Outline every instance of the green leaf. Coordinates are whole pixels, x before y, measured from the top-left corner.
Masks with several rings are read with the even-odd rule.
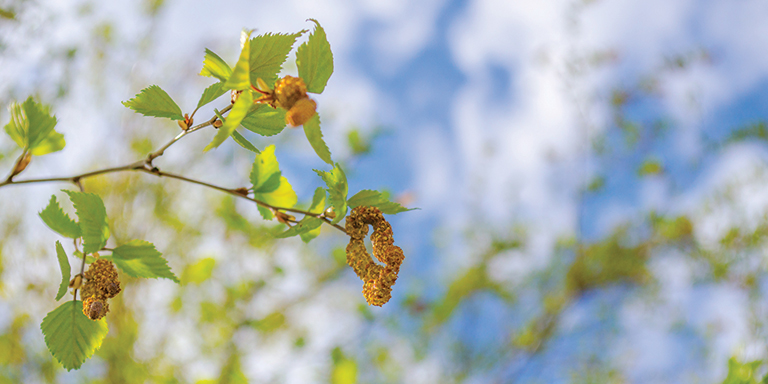
[[[346,177],[338,162],[333,169],[328,172],[315,170],[316,173],[323,179],[327,186],[327,190],[329,195],[329,202],[334,209],[336,216],[331,223],[337,223],[347,214],[347,204],[346,200],[348,192],[348,186]]]
[[[286,127],[285,118],[286,112],[284,109],[280,108],[275,109],[265,104],[256,104],[251,109],[246,117],[241,121],[241,125],[245,128],[255,133],[265,136],[272,136],[281,132]]]
[[[54,116],[50,114],[50,107],[34,101],[31,96],[21,104],[12,103],[9,109],[11,114],[11,118],[4,128],[6,132],[21,148],[30,150],[33,155],[42,155],[60,150],[65,146],[63,135],[53,130],[58,121]]]
[[[82,311],[83,305],[81,301],[67,301],[46,315],[41,324],[41,329],[47,346],[52,355],[68,370],[77,369],[101,346],[103,340],[108,332],[108,327],[105,319],[94,321],[90,320]]]
[[[278,238],[285,238],[299,235],[303,235],[315,229],[319,228],[322,224],[324,220],[311,216],[305,216],[300,222],[295,225],[284,232],[275,236]]]
[[[243,30],[243,44],[239,58],[232,73],[223,86],[227,89],[242,90],[249,89],[251,84],[249,74],[250,41],[249,37],[250,33]]]
[[[234,132],[248,112],[253,101],[253,98],[251,92],[246,90],[247,91],[242,92],[233,106],[222,126],[218,130],[212,142],[205,147],[204,151],[207,151],[218,146],[226,140]]]
[[[211,258],[206,258],[186,267],[182,274],[181,280],[184,284],[193,283],[198,285],[207,280],[212,276],[212,273],[216,263],[215,259]]]
[[[279,186],[274,191],[267,193],[254,193],[254,198],[265,203],[275,207],[286,208],[292,208],[298,201],[297,196],[291,185],[285,177],[281,176],[279,180]],[[273,216],[270,210],[260,207],[259,211],[266,220],[271,220]]]
[[[334,69],[332,52],[324,30],[317,21],[313,19],[309,19],[316,24],[315,30],[310,36],[307,42],[303,43],[298,49],[296,55],[296,62],[299,74],[306,84],[308,92],[315,93],[322,93]]]
[[[313,117],[303,125],[304,132],[310,144],[320,158],[327,163],[333,165],[333,161],[331,159],[331,154],[328,147],[324,141],[320,126],[320,121],[319,114],[315,113]]]
[[[196,108],[198,109],[203,106],[213,101],[223,95],[227,90],[220,81],[206,88],[201,96]]]
[[[80,226],[65,213],[60,206],[54,194],[50,200],[48,206],[38,214],[48,227],[65,237],[75,239],[81,236]]]
[[[167,118],[174,120],[183,120],[182,112],[180,108],[166,92],[156,85],[152,85],[139,92],[133,99],[123,102],[123,105],[145,116],[149,116]]]
[[[117,247],[112,252],[112,261],[124,272],[129,275],[134,277],[153,278],[167,278],[175,282],[179,283],[178,279],[173,273],[160,252],[156,250],[154,244],[140,240],[132,240],[127,243]]]
[[[264,151],[255,158],[250,175],[250,179],[255,193],[267,193],[275,191],[279,187],[281,174],[275,154],[275,145],[270,145],[264,149]]]
[[[662,163],[657,159],[653,158],[649,158],[644,161],[638,169],[637,172],[638,176],[645,176],[658,175],[664,173],[664,168]]]
[[[56,243],[56,250],[62,276],[62,280],[55,299],[57,301],[59,300],[66,294],[70,279],[71,275],[71,269],[68,258],[60,242],[58,240]]]
[[[308,211],[312,213],[319,214],[325,210],[326,191],[323,187],[318,187],[315,191],[312,202]],[[300,234],[301,238],[305,243],[309,242],[320,234],[321,230],[321,225],[316,228],[311,230],[304,233]]]
[[[348,199],[347,203],[350,209],[360,206],[371,206],[379,208],[384,214],[394,214],[415,209],[416,208],[410,209],[404,207],[398,203],[389,201],[381,192],[370,190],[363,190]]]
[[[258,78],[262,78],[266,83],[272,85],[277,79],[277,74],[281,71],[282,67],[297,38],[307,31],[304,30],[294,34],[274,34],[268,33],[251,39],[249,67],[250,71],[250,80],[252,84],[256,84]]]
[[[226,62],[213,52],[206,48],[203,64],[203,67],[200,73],[201,76],[214,77],[220,80],[222,83],[227,81],[230,77],[232,73],[232,70]]]
[[[65,140],[63,134],[56,132],[51,132],[47,137],[39,142],[35,147],[30,150],[30,153],[34,156],[40,156],[62,150],[65,146]]]
[[[257,154],[261,153],[260,152],[257,148],[244,137],[239,133],[236,130],[232,132],[232,136],[233,140],[244,148]]]
[[[83,239],[83,252],[87,254],[99,251],[105,246],[110,234],[107,219],[105,207],[101,198],[96,194],[63,190],[63,192],[67,193],[75,208],[79,221],[79,225]]]

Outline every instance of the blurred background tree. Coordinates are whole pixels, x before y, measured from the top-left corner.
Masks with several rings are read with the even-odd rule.
[[[346,167],[351,186],[389,187],[394,198],[423,210],[398,215],[391,221],[406,258],[392,301],[382,308],[366,307],[358,280],[344,262],[345,237],[327,230],[308,247],[296,239],[275,241],[277,226],[261,219],[255,207],[216,192],[137,174],[118,174],[89,179],[84,188],[103,197],[117,239],[147,238],[161,250],[182,282],[125,280],[126,287],[110,306],[110,331],[100,351],[78,371],[65,372],[46,350],[38,324],[51,309],[59,278],[53,245],[56,237],[35,214],[67,184],[3,187],[0,198],[0,382],[172,382],[494,383],[753,382],[766,372],[766,237],[768,230],[765,107],[768,58],[762,51],[768,7],[763,2],[565,1],[286,2],[207,4],[155,0],[125,4],[73,0],[64,2],[0,1],[0,105],[34,94],[53,107],[68,142],[67,150],[34,160],[26,175],[65,175],[141,158],[177,132],[172,123],[141,118],[119,104],[149,84],[161,84],[186,110],[208,83],[198,76],[204,46],[231,58],[238,54],[232,40],[243,27],[286,33],[306,28],[305,18],[317,18],[327,30],[337,68],[319,102],[328,144]],[[201,157],[210,137],[200,134],[173,148],[161,159],[163,167],[234,187],[246,179],[252,155],[230,143]],[[256,143],[281,148],[281,167],[301,196],[311,196],[318,160],[302,136],[290,133]],[[9,138],[0,139],[0,169],[11,170],[18,151]]]

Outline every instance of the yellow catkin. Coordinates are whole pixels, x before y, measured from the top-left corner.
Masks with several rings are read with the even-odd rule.
[[[345,230],[350,237],[350,241],[346,249],[347,253],[347,262],[353,269],[357,275],[364,283],[363,294],[367,302],[372,305],[381,306],[390,300],[392,287],[396,282],[400,266],[405,258],[402,249],[394,245],[393,233],[391,227],[377,207],[355,207],[346,220]],[[386,266],[376,264],[366,250],[364,240],[368,232],[368,225],[373,226],[374,231],[371,235],[371,240],[374,257]]]
[[[88,269],[83,275],[86,280],[81,289],[81,297],[83,300],[83,310],[84,314],[93,320],[97,320],[105,316],[109,309],[107,300],[116,296],[121,290],[120,282],[117,271],[113,263],[104,259],[99,259],[90,265]]]

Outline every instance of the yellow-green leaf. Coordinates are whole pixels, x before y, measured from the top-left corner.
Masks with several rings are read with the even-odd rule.
[[[50,200],[48,206],[38,214],[47,226],[54,231],[66,237],[74,239],[79,238],[81,234],[80,226],[65,213],[62,210],[54,194]]]
[[[285,120],[286,110],[279,108],[276,109],[264,104],[255,104],[251,109],[246,117],[241,121],[241,125],[245,128],[255,133],[265,136],[272,136],[282,132],[286,125]]]
[[[279,185],[276,190],[268,193],[254,193],[254,199],[261,201],[274,207],[285,208],[292,208],[298,201],[297,196],[291,185],[285,177],[281,176],[280,178]],[[265,219],[271,220],[273,216],[269,210],[261,208],[259,210]]]
[[[301,31],[294,34],[277,34],[267,33],[251,39],[250,54],[250,80],[252,84],[256,84],[257,79],[261,78],[268,84],[274,84],[277,78],[277,74],[281,71],[282,67],[297,38],[307,31]]]
[[[174,120],[183,120],[182,112],[180,108],[168,94],[157,85],[152,85],[139,92],[133,99],[123,102],[123,105],[145,116],[149,116],[167,118]]]
[[[46,345],[51,353],[62,365],[66,370],[78,369],[101,345],[108,331],[106,320],[102,319],[97,321],[90,320],[82,311],[83,305],[81,301],[67,301],[46,315],[41,324],[41,328]]]
[[[207,151],[218,146],[226,140],[239,125],[248,112],[253,102],[253,98],[251,92],[246,90],[240,94],[232,109],[227,116],[222,126],[218,130],[212,142],[205,147],[204,151]]]
[[[275,191],[279,187],[281,174],[275,154],[275,145],[269,145],[255,158],[250,175],[250,179],[255,193],[267,193]]]
[[[249,66],[250,48],[250,44],[249,33],[244,31],[245,36],[244,37],[243,44],[239,58],[230,76],[226,81],[223,86],[226,89],[245,90],[250,88]]]
[[[62,275],[62,280],[56,296],[55,300],[59,300],[66,294],[70,279],[71,275],[71,269],[68,258],[60,242],[56,241],[56,247],[57,257]]]
[[[64,190],[62,191],[68,194],[75,208],[79,221],[78,223],[81,230],[83,241],[83,252],[87,254],[99,251],[105,246],[110,234],[105,207],[101,198],[96,194]]]
[[[134,277],[153,278],[166,278],[178,283],[178,279],[173,273],[160,252],[156,250],[154,245],[148,242],[140,240],[134,240],[113,249],[111,258],[117,267],[127,274]]]
[[[320,126],[320,121],[319,114],[315,113],[313,117],[303,125],[304,132],[309,142],[316,153],[324,162],[333,165],[329,148],[324,141]]]
[[[232,73],[232,70],[226,62],[213,52],[206,48],[205,53],[202,71],[201,69],[200,75],[210,77],[214,77],[218,79],[222,82],[226,82],[230,77]]]
[[[296,62],[299,74],[306,84],[308,92],[315,93],[322,93],[334,69],[333,58],[332,52],[324,30],[316,20],[310,18],[316,25],[315,31],[309,36],[308,41],[302,44],[298,49],[296,55]]]

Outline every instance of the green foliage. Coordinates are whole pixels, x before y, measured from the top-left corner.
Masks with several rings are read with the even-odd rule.
[[[389,201],[381,192],[370,190],[362,190],[347,200],[347,203],[350,209],[360,206],[373,206],[378,208],[385,214],[395,214],[415,209],[416,208],[409,209],[404,207],[398,203]]]
[[[243,31],[241,37],[243,43],[240,56],[231,74],[224,84],[223,87],[227,89],[240,90],[244,90],[250,88],[249,67],[250,45],[250,32]]]
[[[87,254],[99,251],[105,246],[110,234],[106,213],[106,209],[103,202],[100,197],[96,194],[63,190],[63,192],[67,193],[75,208],[79,220],[78,223],[82,234],[83,242],[83,252]]]
[[[304,132],[310,144],[320,158],[327,163],[333,165],[333,161],[331,159],[331,154],[328,147],[324,141],[320,126],[320,122],[319,113],[315,113],[313,117],[305,123],[303,125]]]
[[[662,163],[657,159],[653,158],[649,158],[642,163],[638,169],[638,176],[643,176],[658,175],[663,173],[664,169]]]
[[[315,229],[319,229],[323,222],[324,221],[320,219],[312,216],[305,216],[301,221],[284,232],[276,236],[278,238],[285,238],[300,235],[304,235]]]
[[[297,203],[298,199],[296,194],[287,179],[281,175],[278,163],[274,153],[275,148],[274,145],[270,145],[256,157],[250,175],[251,182],[253,187],[254,198],[275,207],[288,208],[292,207]],[[264,219],[271,220],[273,216],[272,212],[264,207],[259,206],[258,209]]]
[[[93,321],[89,319],[82,313],[82,301],[69,301],[64,303],[47,315],[41,323],[41,329],[47,346],[52,355],[68,370],[77,369],[99,348],[108,331],[107,323],[104,319]]]
[[[117,267],[127,274],[134,277],[155,278],[166,278],[178,283],[180,282],[173,273],[160,252],[156,250],[154,245],[148,242],[140,240],[132,240],[127,243],[113,249],[111,259]]]
[[[253,97],[250,91],[242,92],[233,106],[222,126],[218,130],[213,140],[205,147],[204,151],[207,151],[218,146],[226,140],[239,125],[248,112],[253,102]]]
[[[332,352],[332,357],[333,365],[331,373],[331,378],[330,382],[333,384],[353,384],[357,383],[357,363],[353,360],[344,355],[340,348],[336,347]]]
[[[55,300],[58,301],[66,294],[71,274],[71,269],[68,258],[60,242],[58,240],[56,243],[56,251],[62,275],[62,280],[59,287]]]
[[[187,266],[182,273],[181,280],[182,284],[200,284],[210,278],[216,265],[216,260],[212,258],[206,258]]]
[[[348,192],[348,186],[346,176],[338,163],[337,163],[333,169],[327,172],[316,170],[315,171],[323,180],[326,184],[329,198],[328,199],[331,206],[334,210],[336,216],[333,220],[333,224],[337,223],[346,216],[347,210],[347,204],[346,200]]]
[[[50,107],[36,102],[31,96],[21,104],[12,103],[9,108],[11,119],[4,127],[5,131],[17,144],[21,148],[35,156],[39,156],[58,151],[64,148],[65,142],[62,134],[55,131],[54,128],[57,123],[56,117],[50,114]]]
[[[213,52],[206,48],[203,63],[203,67],[200,73],[201,76],[214,77],[221,81],[223,83],[229,79],[232,73],[232,70],[226,62]]]
[[[232,137],[234,141],[242,147],[248,150],[257,154],[261,153],[260,152],[257,148],[238,132],[235,130],[236,131],[232,131]]]
[[[763,364],[762,360],[758,360],[746,363],[739,362],[736,358],[732,357],[728,362],[728,374],[722,384],[757,384],[768,383],[768,375],[766,375],[758,382],[758,370]]]
[[[727,139],[726,142],[737,142],[752,138],[761,140],[768,141],[768,129],[765,122],[761,121],[760,122],[749,124],[743,127],[737,129],[732,132]]]
[[[286,125],[285,120],[286,110],[279,108],[276,109],[264,104],[257,104],[252,106],[249,112],[241,122],[241,125],[245,128],[253,132],[263,136],[272,136],[281,133]]]
[[[316,214],[321,214],[325,209],[325,202],[327,194],[325,190],[321,187],[319,187],[314,191],[313,199],[308,212]],[[319,226],[316,228],[300,234],[301,238],[306,244],[319,235],[321,231],[321,227]]]
[[[322,93],[334,69],[332,52],[324,30],[316,20],[310,18],[316,25],[315,31],[310,36],[307,42],[303,43],[298,49],[296,55],[296,62],[300,76],[307,85],[307,91],[313,93]]]
[[[282,67],[297,38],[307,31],[303,30],[294,34],[275,34],[269,33],[255,37],[250,42],[250,82],[255,85],[259,77],[270,85],[274,84],[277,79],[277,74],[281,71]]]
[[[149,116],[167,118],[174,120],[184,120],[181,109],[169,95],[157,85],[152,85],[142,90],[133,98],[123,103],[123,105],[145,116]]]
[[[228,91],[224,86],[222,82],[218,82],[206,88],[200,98],[196,108],[198,109],[203,106],[215,100]]]
[[[52,195],[48,206],[38,214],[49,228],[63,236],[74,239],[81,237],[81,233],[80,226],[65,213],[63,211],[59,205],[55,195]]]

